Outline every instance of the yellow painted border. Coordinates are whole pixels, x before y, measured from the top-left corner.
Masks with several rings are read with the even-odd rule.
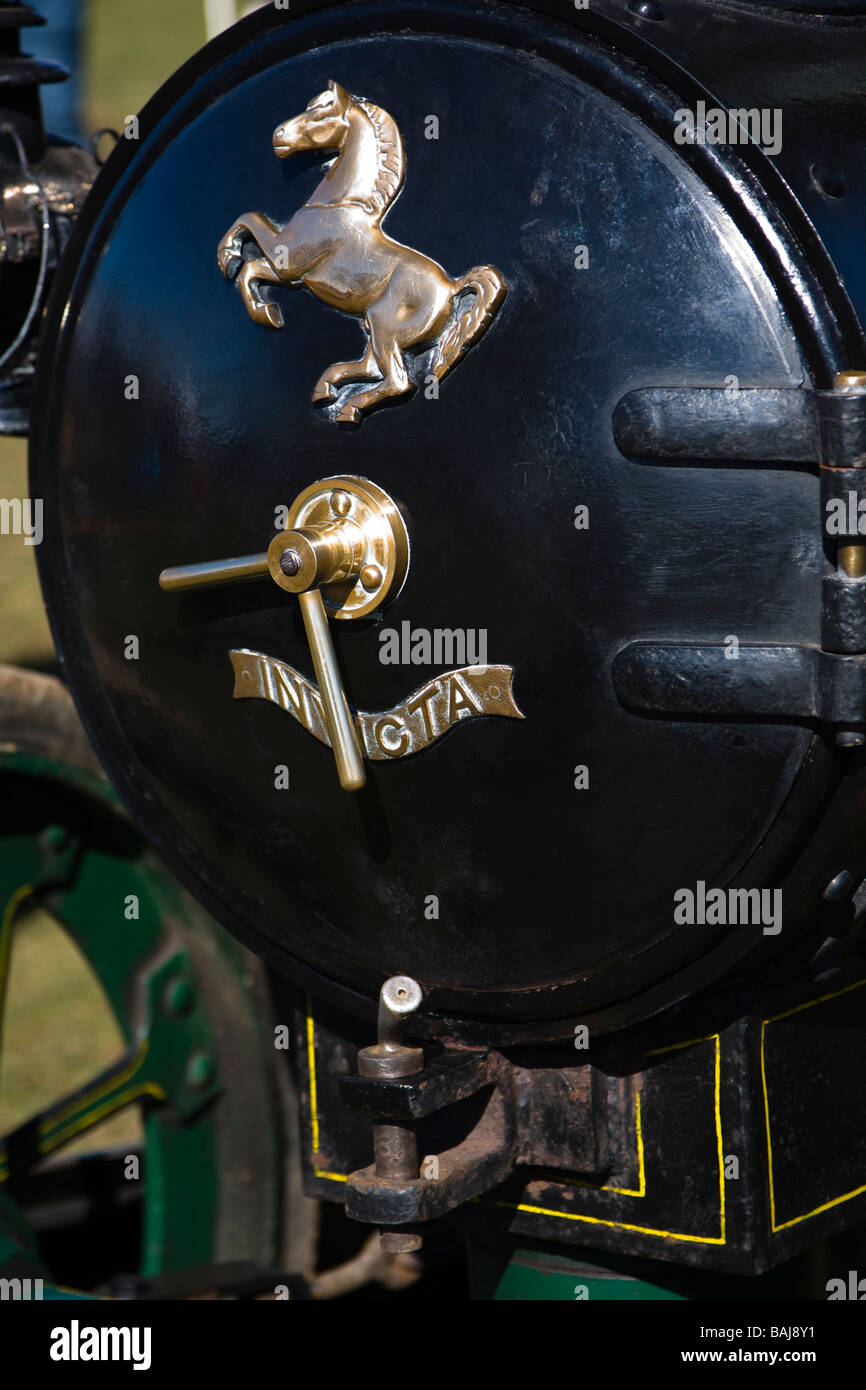
[[[349,1176],[320,1168],[315,1160],[319,1150],[320,1131],[319,1127],[316,1074],[314,1022],[309,995],[306,999],[306,1027],[308,1072],[310,1084],[311,1133],[312,1139],[312,1160],[315,1177],[346,1183]]]
[[[822,1204],[810,1211],[777,1224],[776,1217],[774,1178],[769,1103],[766,1076],[765,1051],[765,1035],[768,1024],[780,1021],[797,1013],[824,1003],[866,986],[866,980],[861,980],[842,989],[819,997],[762,1021],[760,1043],[760,1058],[767,1145],[771,1225],[771,1233],[777,1233],[805,1221],[866,1192],[866,1184]]]
[[[633,1196],[637,1198],[644,1198],[646,1193],[645,1157],[642,1126],[641,1093],[638,1089],[635,1098],[635,1133],[637,1152],[639,1180],[637,1189],[619,1188],[608,1185],[601,1186],[601,1191],[607,1191],[620,1195]]]
[[[556,1179],[560,1184],[589,1190],[611,1192],[616,1194],[641,1198],[645,1197],[646,1189],[645,1159],[642,1126],[641,1101],[641,1094],[639,1090],[635,1097],[635,1126],[636,1152],[639,1176],[637,1189],[620,1188],[609,1185],[601,1185],[577,1179]]]
[[[719,1167],[720,1211],[720,1236],[709,1237],[656,1229],[621,1221],[558,1211],[525,1204],[502,1202],[493,1202],[487,1204],[532,1214],[536,1214],[655,1236],[681,1242],[711,1245],[726,1245],[726,1211],[723,1146],[720,1110],[721,1071],[720,1060],[720,1034],[714,1034],[655,1050],[648,1055],[652,1056],[679,1050],[705,1042],[715,1042],[714,1075],[714,1109]]]

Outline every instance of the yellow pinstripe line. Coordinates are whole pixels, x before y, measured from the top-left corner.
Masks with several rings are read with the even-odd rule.
[[[776,1233],[798,1224],[866,1192],[866,1184],[828,1201],[806,1213],[777,1224],[769,1105],[765,1058],[765,1032],[768,1024],[780,1021],[795,1014],[842,996],[866,985],[866,980],[860,980],[837,991],[829,993],[792,1008],[762,1021],[760,1044],[760,1056],[767,1148],[771,1226],[771,1232]]]
[[[720,1237],[707,1237],[644,1227],[616,1220],[563,1212],[529,1205],[505,1202],[492,1202],[488,1204],[534,1214],[538,1214],[657,1236],[682,1242],[716,1245],[726,1245],[726,1202],[725,1198],[723,1142],[720,1112],[720,1034],[716,1034],[653,1050],[649,1056],[680,1050],[703,1042],[713,1041],[715,1045],[714,1086],[714,1108],[719,1170],[720,1198]]]
[[[347,1175],[319,1168],[315,1162],[315,1156],[319,1150],[320,1132],[319,1127],[314,1036],[314,1021],[312,1015],[310,997],[306,997],[306,1025],[308,1070],[310,1085],[311,1131],[314,1173],[316,1177],[341,1182],[349,1181]]]
[[[637,1092],[635,1099],[636,1148],[639,1172],[639,1185],[637,1189],[620,1188],[607,1185],[601,1185],[577,1179],[557,1179],[557,1182],[564,1185],[598,1191],[611,1192],[615,1194],[643,1198],[646,1192],[645,1177],[644,1149],[642,1129],[641,1106],[641,1093]]]

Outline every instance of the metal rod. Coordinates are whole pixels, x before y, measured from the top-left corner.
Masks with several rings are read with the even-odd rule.
[[[851,578],[862,578],[866,573],[866,545],[860,541],[837,546],[837,564],[839,569]]]
[[[340,785],[345,790],[358,790],[365,785],[366,778],[364,766],[354,727],[343,691],[323,601],[319,589],[313,589],[298,595],[322,703],[324,716],[337,766]]]
[[[242,582],[269,575],[267,553],[257,554],[166,569],[159,574],[159,586],[165,591],[176,591],[212,587],[226,583]]]

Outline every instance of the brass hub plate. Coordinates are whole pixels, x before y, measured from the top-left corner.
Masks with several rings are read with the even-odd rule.
[[[330,618],[341,620],[357,619],[371,613],[383,603],[395,599],[403,587],[409,567],[410,544],[408,531],[398,506],[384,490],[368,479],[347,475],[316,481],[296,497],[289,513],[286,531],[326,525],[341,520],[353,520],[364,534],[365,550],[358,567],[359,577],[321,587],[321,593]]]

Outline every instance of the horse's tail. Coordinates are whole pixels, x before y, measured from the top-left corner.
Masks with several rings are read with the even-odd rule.
[[[466,290],[474,291],[475,298],[470,308],[455,318],[439,340],[431,366],[432,375],[441,380],[446,374],[490,326],[506,294],[506,283],[501,273],[493,266],[479,266],[471,269],[462,277],[454,281],[453,295],[455,299]]]

